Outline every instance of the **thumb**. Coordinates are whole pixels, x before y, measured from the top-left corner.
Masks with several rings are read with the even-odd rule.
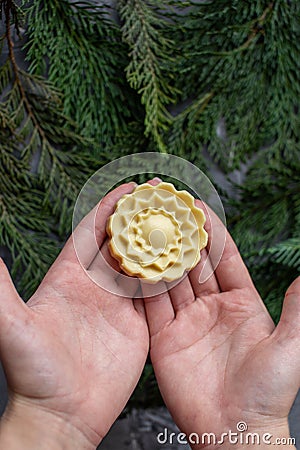
[[[286,293],[283,305],[280,321],[276,329],[276,334],[280,341],[283,341],[294,346],[297,340],[299,343],[298,348],[300,348],[300,276],[294,280],[294,281],[289,287]]]
[[[272,351],[267,354],[265,360],[272,361],[272,354],[275,358],[272,372],[272,382],[276,387],[276,394],[286,402],[286,414],[288,414],[300,386],[300,276],[290,285],[285,296],[281,317],[279,322],[272,335]],[[280,402],[277,397],[276,401],[280,406]],[[279,380],[279,384],[276,385],[276,379]]]
[[[7,268],[2,259],[0,257],[0,354],[5,340],[5,338],[13,338],[14,330],[15,332],[17,327],[19,329],[25,323],[28,312],[28,308],[17,293]]]

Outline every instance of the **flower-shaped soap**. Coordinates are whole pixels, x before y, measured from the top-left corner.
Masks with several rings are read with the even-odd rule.
[[[126,274],[140,277],[151,282],[166,281],[173,281],[181,277],[185,271],[191,270],[200,261],[200,252],[207,244],[207,234],[204,228],[205,216],[202,210],[194,205],[194,198],[186,191],[177,191],[173,185],[169,183],[162,182],[154,187],[147,183],[140,185],[130,194],[124,196],[118,201],[114,213],[109,218],[107,224],[107,232],[109,236],[109,248],[113,257],[119,261],[120,266]]]

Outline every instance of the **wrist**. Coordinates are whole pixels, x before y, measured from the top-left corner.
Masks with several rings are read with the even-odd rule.
[[[26,449],[35,450],[95,450],[96,446],[92,444],[82,432],[60,414],[56,414],[42,408],[29,405],[25,403],[18,403],[10,402],[0,421],[0,448],[14,450]]]
[[[202,449],[209,450],[244,450],[257,449],[261,450],[282,448],[287,449],[295,449],[296,442],[291,437],[287,421],[276,426],[268,426],[260,425],[254,426],[246,425],[246,428],[241,427],[240,430],[235,426],[231,430],[229,429],[220,434],[215,435],[212,433],[203,433],[197,436],[199,442],[189,442],[192,450],[198,450]],[[239,425],[243,423],[240,421]]]

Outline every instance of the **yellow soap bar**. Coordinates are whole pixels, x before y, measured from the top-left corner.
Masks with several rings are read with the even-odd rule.
[[[132,193],[124,196],[117,202],[114,213],[109,217],[107,224],[107,231],[109,238],[109,247],[111,255],[118,261],[120,266],[126,274],[139,277],[154,283],[161,280],[170,282],[179,278],[186,272],[196,266],[200,259],[200,252],[207,244],[207,234],[204,229],[205,217],[203,210],[195,206],[193,197],[186,191],[177,191],[171,183],[162,182],[155,186],[145,183],[136,187]]]

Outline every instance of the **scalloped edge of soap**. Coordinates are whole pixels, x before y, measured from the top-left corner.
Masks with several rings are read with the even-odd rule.
[[[113,214],[108,218],[106,226],[106,231],[109,237],[108,247],[112,257],[118,261],[120,267],[127,275],[139,278],[148,283],[155,284],[161,281],[171,282],[180,279],[185,273],[190,271],[198,264],[201,259],[201,252],[207,245],[208,239],[208,235],[204,227],[206,221],[206,217],[203,210],[195,205],[195,199],[188,191],[184,190],[177,191],[172,183],[162,182],[154,186],[146,183],[137,186],[130,194],[126,194],[121,197],[115,205]],[[182,200],[192,213],[198,226],[199,242],[199,253],[195,259],[194,263],[189,267],[183,267],[176,277],[170,277],[166,274],[160,273],[155,277],[148,277],[144,275],[140,263],[132,261],[127,261],[125,266],[123,262],[124,258],[116,247],[113,237],[112,225],[113,217],[117,210],[124,201],[125,199],[130,197],[136,192],[144,190],[156,190],[159,188],[169,192]],[[131,269],[128,269],[128,265],[130,265]]]

